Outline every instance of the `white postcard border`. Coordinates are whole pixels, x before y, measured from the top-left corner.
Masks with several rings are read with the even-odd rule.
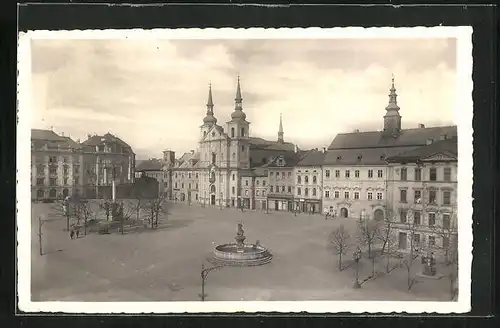
[[[470,311],[471,270],[472,260],[472,153],[472,122],[473,112],[472,92],[473,88],[472,75],[472,27],[440,27],[391,28],[365,28],[359,27],[337,28],[300,28],[266,29],[262,28],[236,29],[231,28],[128,30],[37,31],[23,32],[19,34],[18,55],[18,93],[17,158],[17,239],[18,275],[17,290],[19,299],[18,308],[24,312],[103,313],[193,313],[276,312],[336,313],[340,312],[363,313],[462,313]],[[459,293],[457,302],[422,302],[378,301],[296,301],[280,302],[276,301],[234,302],[80,302],[31,302],[31,237],[30,162],[31,98],[31,62],[30,43],[31,39],[235,39],[371,38],[443,38],[445,37],[457,37],[457,98],[454,110],[455,120],[458,126],[459,150],[458,183],[459,257]]]

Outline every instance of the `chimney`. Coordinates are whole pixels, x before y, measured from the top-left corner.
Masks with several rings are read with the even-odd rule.
[[[440,136],[440,140],[446,140],[447,139],[447,135],[445,134],[441,135]]]
[[[91,134],[87,134],[87,138],[89,139],[93,136]]]
[[[427,145],[429,145],[433,143],[433,139],[427,139],[426,144]]]
[[[322,147],[322,152],[325,153],[326,153],[327,147]]]
[[[420,123],[419,125],[418,123],[418,128],[425,128],[425,125]]]

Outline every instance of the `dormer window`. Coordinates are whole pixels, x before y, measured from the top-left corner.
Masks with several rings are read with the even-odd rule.
[[[337,161],[340,161],[342,158],[342,156],[337,156]]]
[[[358,161],[361,161],[362,159],[362,155],[358,155],[357,158]]]
[[[385,155],[381,155],[380,158],[380,160],[385,160]]]

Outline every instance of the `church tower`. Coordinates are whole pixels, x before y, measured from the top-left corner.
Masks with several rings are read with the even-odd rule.
[[[231,140],[230,150],[231,154],[230,165],[240,168],[249,168],[250,163],[249,158],[249,148],[250,144],[249,133],[250,135],[249,126],[250,122],[246,121],[246,115],[243,111],[242,100],[243,102],[242,96],[239,76],[238,76],[234,110],[231,115],[231,120],[227,124],[227,132]]]
[[[203,138],[209,131],[212,127],[214,125],[218,122],[214,115],[213,108],[214,110],[214,105],[213,101],[211,84],[209,84],[209,88],[208,99],[206,106],[207,108],[206,115],[203,120],[203,124],[201,126],[201,134],[202,132],[201,138]]]
[[[284,135],[282,121],[282,114],[280,114],[280,118],[278,134],[278,138],[277,142],[282,144],[283,142],[284,144]]]
[[[394,74],[392,77],[392,85],[390,90],[389,99],[389,103],[386,107],[386,114],[384,117],[384,134],[395,137],[398,136],[401,130],[401,117],[399,113],[400,108],[397,104],[397,96],[395,87],[394,82]]]

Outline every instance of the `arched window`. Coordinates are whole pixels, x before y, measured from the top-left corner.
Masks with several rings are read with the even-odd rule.
[[[231,137],[234,138],[235,134],[235,130],[233,126],[231,129]]]
[[[212,153],[212,164],[215,165],[216,161],[216,154],[214,153]]]
[[[300,184],[301,182],[301,176],[298,176],[297,179],[297,183]]]
[[[211,181],[215,181],[215,171],[212,171],[211,174],[211,178],[210,179]]]
[[[313,183],[316,183],[317,181],[317,177],[315,176],[313,176]]]
[[[312,190],[312,195],[315,196],[316,196],[316,190],[314,187]]]
[[[38,189],[37,192],[37,198],[43,198],[44,196],[44,190],[42,189]]]
[[[216,189],[215,185],[212,185],[211,188],[211,193],[216,193]]]
[[[307,182],[308,184],[308,176],[305,176],[305,180],[304,178],[306,184]]]
[[[50,189],[49,193],[49,197],[54,198],[58,195],[57,194],[56,189]]]
[[[241,135],[242,137],[245,136],[245,128],[241,128]]]

